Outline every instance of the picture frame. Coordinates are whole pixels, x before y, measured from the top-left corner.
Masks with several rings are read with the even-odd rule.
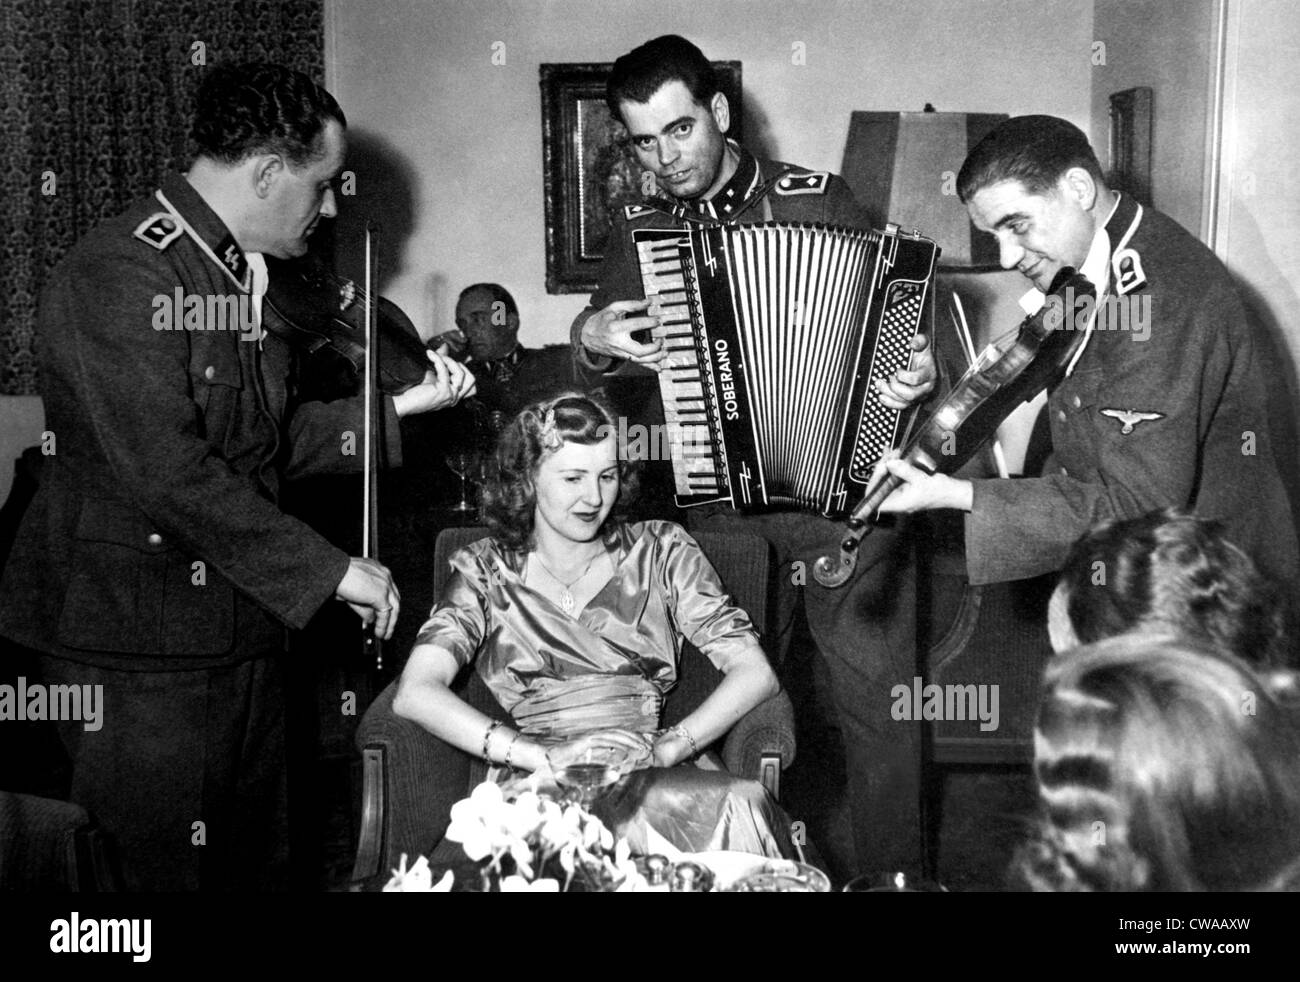
[[[1113,189],[1129,194],[1140,203],[1147,206],[1152,206],[1152,179],[1153,91],[1150,87],[1137,87],[1111,94],[1109,98],[1109,182]]]
[[[605,103],[605,84],[613,63],[544,63],[539,66],[542,114],[544,202],[546,247],[546,289],[549,294],[593,292],[615,214],[625,205],[638,203],[642,197],[641,169],[622,123],[612,117]],[[739,61],[713,62],[721,90],[727,97],[732,111],[728,137],[742,142],[742,67]]]

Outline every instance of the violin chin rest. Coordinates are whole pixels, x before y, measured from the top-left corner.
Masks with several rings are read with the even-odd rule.
[[[815,562],[813,569],[814,577],[819,584],[828,588],[836,588],[845,584],[851,576],[856,566],[857,558],[855,553],[843,553],[837,558],[831,555],[824,555]]]

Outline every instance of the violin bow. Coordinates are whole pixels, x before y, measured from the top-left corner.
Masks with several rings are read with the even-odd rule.
[[[366,363],[363,388],[364,411],[363,420],[363,454],[362,557],[377,560],[378,546],[378,474],[377,457],[378,443],[376,431],[379,422],[375,407],[375,399],[378,392],[378,328],[377,309],[374,301],[373,280],[377,255],[374,224],[367,223],[365,234],[365,283],[364,294]],[[375,634],[375,620],[363,630],[363,653],[367,658],[374,656],[376,671],[383,671],[382,641]]]

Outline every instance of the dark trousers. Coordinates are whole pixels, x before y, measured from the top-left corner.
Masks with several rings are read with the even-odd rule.
[[[125,888],[138,891],[213,890],[267,891],[287,888],[287,826],[283,665],[279,657],[259,657],[231,667],[186,671],[132,672],[103,669],[48,656],[39,659],[45,684],[103,685],[102,728],[90,732],[79,720],[59,723],[59,733],[71,763],[71,800],[87,808],[111,838],[120,859]]]
[[[783,663],[791,640],[797,604],[802,603],[817,657],[828,673],[846,768],[846,780],[858,871],[920,868],[919,812],[921,736],[918,722],[893,720],[891,688],[901,683],[909,686],[917,671],[915,558],[906,529],[878,528],[863,540],[854,576],[842,588],[824,589],[813,577],[813,565],[821,554],[837,554],[843,525],[796,511],[747,516],[713,508],[687,512],[692,529],[754,533],[771,541],[776,553],[778,576],[776,623],[786,626],[783,635],[768,646],[771,657]]]

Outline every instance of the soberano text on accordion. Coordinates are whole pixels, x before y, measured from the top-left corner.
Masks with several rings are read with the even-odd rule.
[[[679,507],[725,502],[744,512],[795,506],[836,518],[847,514],[865,492],[874,464],[898,442],[901,413],[882,404],[871,383],[909,365],[912,341],[921,326],[938,249],[930,239],[889,226],[881,232],[808,224],[766,224],[701,226],[688,230],[643,229],[632,232],[650,313],[661,319],[651,335],[662,338],[672,365],[658,374]]]

